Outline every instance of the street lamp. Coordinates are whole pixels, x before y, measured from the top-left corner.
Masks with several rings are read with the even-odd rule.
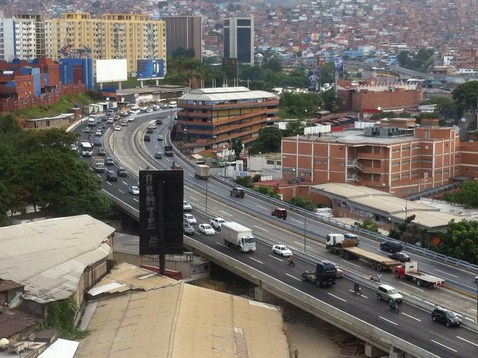
[[[303,250],[305,254],[306,252],[306,243],[307,233],[306,235],[307,231],[307,215],[308,214],[304,215],[304,242],[303,244],[304,248]]]
[[[208,195],[208,180],[206,180],[205,186],[206,190],[205,195],[205,211],[207,212]]]

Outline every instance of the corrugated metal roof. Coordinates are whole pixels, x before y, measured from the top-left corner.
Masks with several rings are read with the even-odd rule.
[[[114,228],[87,215],[80,215],[71,217],[59,218],[0,228],[0,278],[9,279],[25,285],[25,298],[41,303],[44,303],[69,297],[76,291],[80,278],[86,267],[108,256],[111,247],[107,244],[107,238],[115,232]]]
[[[124,264],[112,271],[98,286],[104,286],[114,281],[131,287],[131,291],[102,299],[86,328],[100,334],[92,334],[81,341],[76,354],[77,358],[118,356],[118,351],[129,357],[168,357],[172,358],[187,357],[247,357],[242,353],[247,351],[249,357],[270,357],[272,351],[275,358],[289,358],[287,339],[284,333],[281,312],[278,307],[257,303],[248,299],[187,284],[156,275],[150,275],[146,271],[128,264]],[[239,329],[243,334],[239,341],[236,333]]]
[[[180,100],[189,101],[216,101],[239,100],[255,100],[277,98],[275,94],[265,91],[258,90],[252,91],[245,87],[219,87],[215,88],[208,88],[196,89],[191,91],[180,98]]]

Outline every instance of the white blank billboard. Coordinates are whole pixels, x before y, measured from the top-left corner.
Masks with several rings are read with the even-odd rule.
[[[127,59],[110,59],[108,60],[96,60],[96,83],[112,82],[127,81]]]

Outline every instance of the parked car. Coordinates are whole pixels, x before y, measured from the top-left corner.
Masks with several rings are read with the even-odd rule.
[[[183,203],[183,211],[189,212],[192,211],[192,207],[190,203],[188,201],[184,200]]]
[[[388,255],[389,258],[403,263],[408,262],[411,260],[409,255],[405,253],[401,252],[397,252]]]
[[[232,196],[242,198],[245,196],[245,193],[243,189],[238,187],[235,187],[231,189],[230,194]]]
[[[130,186],[129,189],[129,193],[133,194],[134,195],[139,195],[139,187],[137,186]]]
[[[107,119],[106,123],[109,124],[113,124],[114,122],[114,118],[111,117]]]
[[[102,146],[102,143],[100,138],[95,138],[94,141],[94,146]]]
[[[282,208],[276,208],[272,211],[271,215],[281,219],[286,220],[287,216],[287,210]]]
[[[185,222],[183,224],[183,230],[184,234],[190,236],[194,235],[195,231],[194,229],[189,223]]]
[[[213,235],[215,234],[215,230],[212,227],[212,226],[206,223],[204,223],[199,225],[199,231],[204,234],[207,235]]]
[[[121,126],[120,125],[116,125],[114,128],[115,131],[121,131]]]
[[[272,247],[272,251],[276,254],[280,255],[284,257],[288,257],[293,255],[292,251],[284,245],[273,245]]]
[[[108,170],[106,176],[106,180],[109,182],[117,182],[117,176],[115,172],[110,170]]]
[[[377,287],[377,298],[381,300],[385,300],[388,301],[392,299],[397,303],[399,303],[402,301],[403,297],[395,288],[389,285],[383,284],[382,284]]]
[[[97,129],[95,133],[95,136],[102,136],[102,130],[101,129]]]
[[[432,320],[446,325],[448,327],[457,327],[461,325],[462,321],[459,315],[456,313],[452,311],[439,307],[433,310],[431,314],[432,316]]]
[[[115,164],[112,158],[106,158],[105,163],[107,166],[113,166]]]
[[[117,176],[120,177],[125,177],[127,176],[127,172],[126,172],[125,168],[120,166],[119,168],[118,166],[117,172]]]
[[[385,241],[381,243],[380,244],[380,249],[387,252],[394,253],[399,252],[403,250],[403,245],[397,242],[391,241]]]
[[[196,224],[197,222],[196,218],[191,214],[187,213],[183,214],[183,220],[192,225]]]
[[[91,131],[90,127],[85,127],[83,130],[83,132],[89,134],[87,133],[91,133]]]
[[[161,152],[157,152],[154,154],[154,158],[158,159],[162,159],[162,154]]]
[[[107,155],[106,154],[106,152],[104,148],[103,147],[99,147],[101,148],[98,148],[98,155],[103,156]]]
[[[225,222],[226,222],[226,220],[222,218],[218,217],[217,218],[211,219],[210,222],[211,226],[215,229],[219,231],[221,230],[221,224]]]

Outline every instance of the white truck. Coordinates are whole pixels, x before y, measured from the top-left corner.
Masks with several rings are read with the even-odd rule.
[[[99,173],[103,173],[105,169],[105,161],[104,157],[100,156],[92,156],[91,159],[92,166],[95,172]]]
[[[211,169],[208,165],[202,164],[196,164],[195,167],[195,177],[198,178],[204,179],[208,179],[211,173]]]
[[[256,240],[252,233],[252,230],[236,222],[225,222],[221,224],[221,234],[224,240],[224,244],[228,247],[233,246],[237,248],[241,252],[254,252],[256,249]]]
[[[406,278],[416,282],[417,286],[424,287],[443,286],[445,279],[441,278],[418,271],[418,262],[414,261],[410,261],[400,265],[396,266],[394,273],[395,278]]]

